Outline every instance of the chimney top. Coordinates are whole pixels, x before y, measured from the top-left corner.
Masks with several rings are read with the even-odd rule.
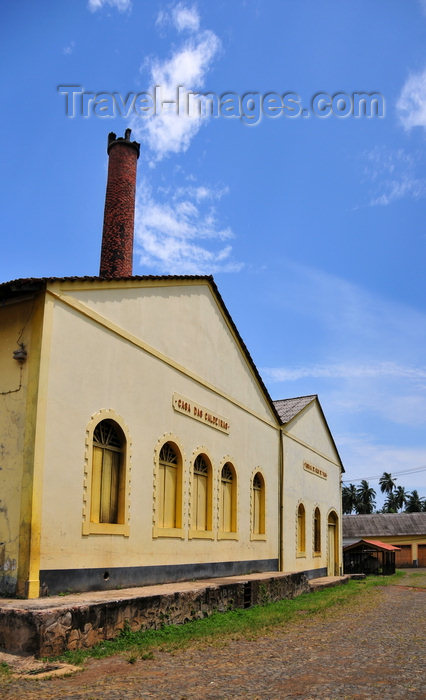
[[[111,148],[115,145],[119,143],[127,146],[135,150],[137,154],[137,158],[139,158],[140,150],[140,144],[135,141],[130,141],[131,129],[127,128],[125,131],[125,137],[117,137],[114,132],[110,132],[108,136],[107,152],[109,156]]]

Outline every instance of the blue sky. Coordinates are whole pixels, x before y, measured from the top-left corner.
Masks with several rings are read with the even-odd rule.
[[[93,275],[98,273],[107,162],[106,141],[109,130],[121,135],[129,125],[140,142],[134,274],[213,273],[227,305],[274,399],[318,393],[350,480],[415,470],[399,476],[397,483],[426,495],[426,298],[424,274],[426,245],[426,1],[416,0],[224,0],[174,3],[139,0],[10,1],[3,3],[0,46],[2,162],[0,191],[2,219],[1,280],[33,276]],[[201,119],[164,111],[158,115],[111,112],[111,102],[100,103],[99,92],[126,101],[128,94],[150,93],[160,84],[163,98],[173,99],[176,87],[204,93],[264,96],[269,93],[297,95],[303,115],[283,109],[275,118],[265,115],[255,124],[224,111],[219,117]],[[316,94],[378,93],[383,97],[384,116],[316,116],[309,107]],[[74,117],[66,113],[65,85],[98,96],[81,111],[78,94]]]

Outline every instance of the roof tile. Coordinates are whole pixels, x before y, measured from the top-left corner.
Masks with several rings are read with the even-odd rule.
[[[274,405],[283,424],[287,423],[306,407],[310,403],[317,398],[317,395],[310,395],[306,396],[284,399],[273,401]]]

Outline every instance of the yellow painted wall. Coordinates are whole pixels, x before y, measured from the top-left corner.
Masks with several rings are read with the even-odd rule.
[[[278,494],[279,434],[272,414],[242,354],[236,351],[230,331],[205,285],[168,287],[157,291],[116,290],[105,294],[65,292],[115,320],[118,324],[186,367],[203,376],[210,388],[158,358],[54,297],[50,359],[46,388],[46,424],[43,479],[42,524],[40,569],[138,566],[278,558]],[[86,430],[92,416],[103,409],[113,410],[124,422],[131,441],[131,480],[129,492],[129,535],[82,534],[83,519],[88,517],[87,506],[84,517],[84,483]],[[175,440],[182,449],[184,466],[182,538],[153,538],[154,452],[167,439]],[[191,461],[198,452],[205,452],[213,464],[213,539],[191,537]],[[225,461],[233,462],[238,478],[238,539],[218,539],[220,470]],[[176,411],[171,406],[174,391],[227,418],[231,424],[229,436]],[[266,483],[266,539],[252,539],[250,524],[250,484],[253,475],[260,468]],[[237,400],[232,401],[210,387],[215,386]]]
[[[327,568],[328,554],[328,513],[334,509],[339,519],[338,533],[339,539],[339,568],[341,564],[341,520],[340,470],[337,454],[317,404],[313,402],[286,427],[283,436],[284,474],[283,527],[283,567],[285,571],[300,571]],[[305,553],[302,557],[297,551],[297,512],[299,503],[303,503],[305,509],[306,543]],[[321,556],[314,554],[314,512],[316,507],[320,509],[321,521]],[[326,479],[304,469],[304,462],[328,474]]]
[[[17,392],[0,397],[3,460],[0,464],[0,541],[6,543],[0,551],[3,581],[11,594],[19,576],[17,593],[33,597],[39,594],[38,570],[124,567],[271,559],[279,558],[279,519],[280,433],[274,416],[254,374],[207,284],[166,284],[153,289],[146,282],[140,290],[134,282],[99,292],[99,283],[52,283],[46,297],[1,309],[2,330],[0,391],[9,390],[11,380],[19,377],[19,367],[11,357],[22,327],[30,356],[22,371],[22,388]],[[339,459],[317,404],[310,405],[285,430],[282,449],[284,454],[283,571],[317,570],[327,566],[327,517],[332,507],[338,514],[341,529]],[[126,493],[126,518],[119,534],[104,534],[118,528],[101,526],[96,535],[90,521],[90,429],[105,416],[117,419],[128,437],[130,473]],[[156,520],[158,454],[162,444],[169,439],[180,448],[183,460],[183,518],[176,531],[165,537]],[[194,531],[192,463],[197,454],[205,453],[212,466],[212,507],[208,517],[212,531],[202,535]],[[231,461],[237,476],[237,532],[222,532],[220,528],[221,468]],[[229,435],[173,409],[173,397],[176,393],[222,417],[230,424]],[[265,535],[252,533],[253,502],[250,483],[258,470],[266,483]],[[306,556],[296,556],[297,504],[303,502],[306,512]],[[321,557],[313,554],[313,513],[316,506],[321,510]],[[327,481],[303,469],[304,461],[327,472]]]
[[[314,447],[315,450],[333,462],[339,462],[339,456],[336,451],[317,403],[312,401],[285,427],[285,431],[289,433],[293,437]]]
[[[118,324],[123,328],[139,337],[143,334],[143,340],[202,377],[206,377],[216,386],[240,401],[257,408],[266,418],[270,418],[270,409],[259,387],[253,380],[253,376],[236,343],[231,330],[224,322],[222,313],[207,284],[198,283],[179,285],[159,282],[131,283],[126,289],[119,292],[120,302],[117,301],[117,289],[97,289],[95,284],[80,291],[70,288],[72,296]]]
[[[18,349],[18,342],[24,342],[30,359],[32,347],[31,321],[34,301],[29,300],[0,307],[0,595],[10,595],[15,594],[18,574],[19,544],[21,509],[21,490],[23,475],[29,360],[21,366],[13,357],[13,352]]]

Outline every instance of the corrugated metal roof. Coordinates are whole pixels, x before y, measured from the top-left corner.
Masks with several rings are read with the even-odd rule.
[[[277,400],[273,402],[283,424],[287,423],[291,420],[310,403],[317,398],[317,395],[306,396]]]
[[[360,515],[343,515],[343,537],[345,538],[362,537],[360,538],[371,537],[409,535],[426,535],[426,513],[404,513],[400,514],[382,514]]]
[[[349,545],[354,544],[354,543],[359,541],[359,538],[343,538],[342,540],[343,548],[344,548]]]

